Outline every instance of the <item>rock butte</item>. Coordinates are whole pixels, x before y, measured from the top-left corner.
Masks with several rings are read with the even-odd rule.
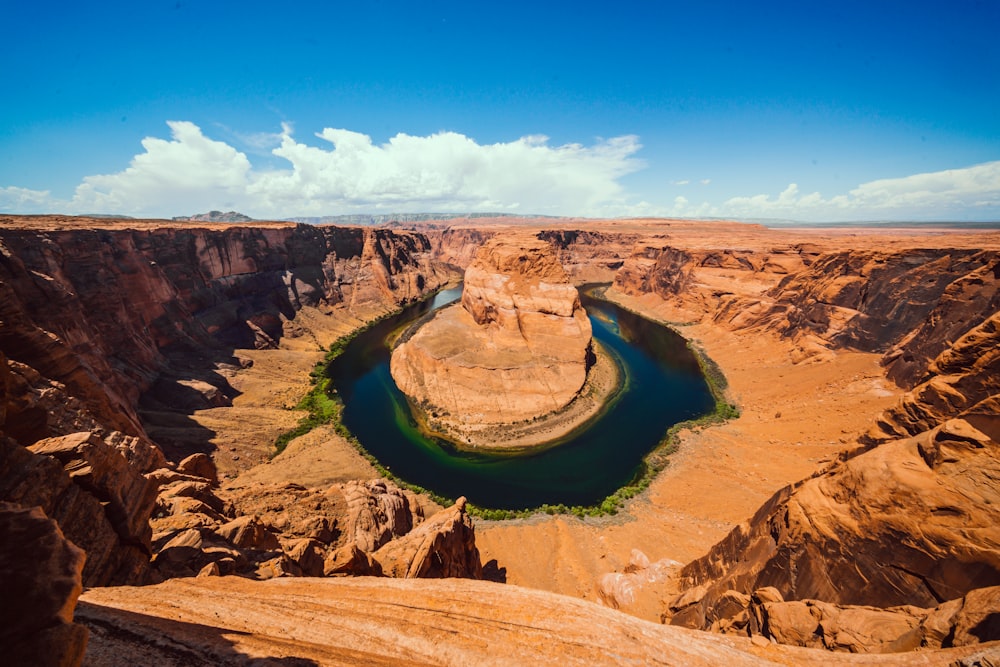
[[[395,381],[419,411],[430,430],[460,444],[500,449],[522,448],[558,438],[592,416],[617,383],[607,360],[601,363],[599,397],[574,410],[566,410],[580,395],[595,359],[591,327],[576,290],[548,244],[531,236],[505,236],[493,238],[480,248],[465,273],[462,302],[441,310],[393,351],[390,370]]]
[[[1000,233],[953,230],[771,230],[755,225],[665,220],[452,220],[403,231],[266,223],[219,225],[160,221],[0,216],[0,533],[0,576],[7,594],[0,608],[0,636],[11,664],[493,664],[791,664],[994,665],[1000,663],[1000,484]],[[741,418],[681,435],[679,450],[647,490],[609,521],[545,516],[475,525],[461,499],[447,509],[384,480],[334,429],[321,425],[270,460],[276,435],[296,426],[310,371],[337,338],[451,281],[491,237],[518,234],[545,240],[574,282],[614,281],[608,297],[651,318],[674,322],[724,370]],[[863,656],[829,651],[896,652]]]

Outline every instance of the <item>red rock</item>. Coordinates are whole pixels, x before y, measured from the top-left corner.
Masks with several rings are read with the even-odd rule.
[[[203,453],[195,453],[180,461],[177,466],[177,471],[183,474],[199,477],[207,480],[214,486],[218,486],[219,483],[217,470],[215,464],[210,457]]]
[[[145,481],[114,449],[97,440],[81,436],[53,446],[77,474],[74,480],[55,457],[35,454],[6,438],[0,437],[0,499],[26,506],[40,506],[49,517],[57,521],[67,538],[87,552],[87,558],[82,577],[86,586],[147,582],[150,574],[149,527],[148,520],[152,505],[147,501]],[[135,497],[122,495],[127,488],[137,493]],[[80,451],[67,445],[73,442],[80,444]],[[92,458],[93,466],[84,456]]]
[[[457,500],[456,504],[437,513],[403,536],[395,538],[373,554],[385,575],[400,578],[431,578],[456,577],[482,579],[482,566],[478,550],[475,545],[475,536],[472,521],[465,510],[466,501],[464,497]]]
[[[74,623],[73,612],[82,589],[81,577],[85,558],[84,552],[65,539],[57,524],[46,516],[40,507],[25,508],[9,503],[0,502],[0,586],[3,593],[3,602],[0,606],[0,639],[4,647],[3,663],[13,665],[72,666],[81,664],[89,633],[85,627]]]

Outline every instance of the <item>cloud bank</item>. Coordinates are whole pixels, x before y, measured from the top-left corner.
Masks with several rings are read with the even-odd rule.
[[[945,220],[1000,219],[1000,160],[964,168],[917,174],[901,178],[883,179],[861,184],[847,193],[826,198],[818,192],[803,194],[793,182],[775,197],[765,194],[748,197],[732,197],[717,207],[712,207],[712,214],[736,217],[781,217],[806,220],[849,220],[872,219]]]
[[[505,143],[481,144],[460,133],[442,132],[427,136],[397,135],[379,145],[366,135],[345,129],[327,128],[315,135],[318,146],[295,139],[291,125],[283,125],[280,133],[228,134],[265,162],[283,167],[255,167],[246,154],[229,143],[211,138],[192,122],[169,121],[170,139],[148,137],[142,141],[142,150],[122,172],[84,177],[70,199],[53,198],[49,192],[12,186],[0,187],[0,210],[21,213],[105,213],[161,218],[216,209],[240,211],[258,219],[360,212],[483,211],[599,217],[652,216],[752,218],[785,218],[805,221],[896,220],[1000,220],[1000,161],[863,183],[843,194],[802,193],[794,182],[776,194],[736,196],[709,201],[700,199],[723,188],[710,178],[672,180],[672,186],[713,185],[678,197],[667,185],[661,192],[628,193],[620,180],[647,165],[635,156],[642,146],[634,134],[596,141],[593,145],[569,144],[554,146],[542,135],[527,136]]]
[[[644,166],[634,155],[641,147],[637,137],[629,135],[600,141],[589,147],[578,144],[551,146],[545,136],[527,136],[511,142],[482,145],[459,133],[444,132],[422,137],[398,134],[380,146],[365,134],[330,127],[315,135],[324,143],[319,148],[295,140],[290,124],[282,127],[279,146],[270,152],[288,163],[288,169],[256,170],[245,153],[224,142],[208,138],[197,125],[184,121],[170,121],[171,140],[148,137],[142,141],[144,152],[134,157],[126,169],[117,173],[85,177],[70,201],[54,201],[45,193],[19,188],[0,189],[0,207],[10,210],[49,207],[70,212],[113,213],[141,216],[169,216],[215,209],[235,209],[257,218],[323,215],[364,211],[491,211],[587,215],[626,201],[619,178]]]

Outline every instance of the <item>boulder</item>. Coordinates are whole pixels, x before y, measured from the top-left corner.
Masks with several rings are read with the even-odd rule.
[[[214,532],[220,537],[238,548],[262,551],[268,551],[280,549],[280,543],[276,536],[255,516],[241,516],[218,527]]]
[[[346,575],[357,576],[371,575],[378,576],[382,574],[379,564],[368,554],[360,549],[357,545],[352,543],[331,552],[324,561],[324,576]]]
[[[178,463],[177,467],[177,471],[183,474],[199,477],[207,480],[214,486],[218,486],[219,483],[216,465],[208,455],[203,453],[195,453],[185,458]]]
[[[434,578],[457,577],[482,579],[482,566],[478,549],[475,544],[474,526],[471,519],[465,510],[466,500],[463,496],[454,505],[435,514],[408,533],[389,542],[373,554],[385,575],[400,578]]]

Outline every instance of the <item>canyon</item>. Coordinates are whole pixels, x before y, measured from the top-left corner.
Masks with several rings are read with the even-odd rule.
[[[998,406],[1000,233],[938,230],[778,229],[720,221],[459,219],[386,230],[266,223],[237,225],[48,217],[0,219],[0,428],[0,517],[6,537],[0,572],[10,582],[33,582],[5,625],[21,656],[58,655],[50,664],[113,664],[124,657],[167,664],[242,664],[255,658],[299,664],[613,663],[625,659],[657,664],[995,664],[1000,656]],[[471,518],[462,498],[447,508],[387,481],[332,427],[321,424],[272,458],[274,440],[302,418],[297,402],[310,388],[309,373],[338,338],[458,278],[492,237],[524,234],[548,245],[572,283],[613,282],[606,297],[651,319],[669,323],[718,366],[740,415],[724,424],[683,430],[677,452],[648,489],[613,516],[583,519],[545,515],[499,523]]]

